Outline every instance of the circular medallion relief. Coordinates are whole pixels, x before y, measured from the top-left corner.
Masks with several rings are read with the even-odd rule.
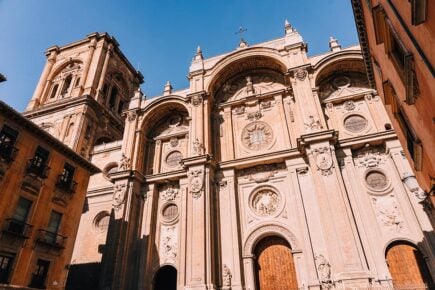
[[[253,195],[251,199],[251,207],[254,212],[258,215],[263,216],[273,215],[277,210],[279,206],[280,200],[280,196],[275,192],[270,189],[263,189],[256,191]]]
[[[263,122],[254,122],[247,125],[242,131],[242,143],[247,149],[256,151],[260,150],[265,149],[272,143],[273,137],[273,132],[271,127],[267,124]]]
[[[363,131],[366,127],[367,127],[368,123],[367,119],[360,115],[349,115],[344,121],[344,127],[349,131],[355,133]]]
[[[165,206],[162,211],[162,215],[165,220],[168,221],[174,220],[178,215],[178,208],[176,204],[172,204],[172,203]]]
[[[165,161],[168,166],[173,167],[178,166],[180,162],[183,157],[181,152],[177,151],[172,151],[174,152],[169,153],[166,158],[166,161]]]
[[[387,178],[384,173],[374,170],[367,173],[365,178],[367,185],[371,188],[375,190],[382,190],[386,188],[388,184]]]

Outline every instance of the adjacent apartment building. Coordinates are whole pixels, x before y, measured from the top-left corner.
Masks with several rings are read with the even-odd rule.
[[[434,198],[435,168],[435,156],[434,152],[435,144],[435,55],[434,51],[435,43],[435,2],[428,0],[413,0],[409,1],[393,0],[352,0],[355,18],[370,84],[377,89],[387,109],[402,146],[406,148],[405,153],[413,168],[413,173],[425,191],[427,196],[424,205],[434,225],[435,223]],[[403,179],[413,183],[414,176],[403,176]]]
[[[77,231],[85,200],[86,191],[90,175],[98,173],[99,169],[43,130],[4,103],[0,101],[0,289],[64,289]]]

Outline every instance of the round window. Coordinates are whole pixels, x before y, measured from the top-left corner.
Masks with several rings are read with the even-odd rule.
[[[183,157],[181,153],[182,152],[176,151],[172,151],[174,152],[169,153],[166,159],[166,163],[168,166],[173,167],[178,166],[180,162]]]
[[[344,126],[348,131],[353,132],[355,133],[360,132],[366,128],[368,123],[367,119],[362,116],[358,115],[351,115],[344,120]]]
[[[164,219],[169,221],[175,219],[178,214],[178,209],[177,205],[173,204],[166,205],[162,212],[163,217]]]
[[[385,174],[379,171],[370,171],[366,176],[366,182],[370,188],[374,189],[375,190],[381,190],[385,188],[388,184]]]

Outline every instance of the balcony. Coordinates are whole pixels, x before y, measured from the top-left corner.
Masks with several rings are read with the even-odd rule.
[[[54,233],[46,230],[40,229],[39,229],[37,234],[36,243],[37,245],[48,248],[56,250],[56,251],[64,249],[64,247],[65,241],[67,237],[64,236],[57,233]]]
[[[4,221],[6,222],[5,223],[2,232],[8,236],[13,237],[20,239],[26,239],[30,236],[33,226],[22,221],[17,220],[13,218],[9,218]]]
[[[76,182],[71,179],[66,179],[63,174],[59,174],[57,179],[56,186],[56,188],[66,193],[71,194],[75,193],[77,184],[77,182]]]
[[[30,159],[27,163],[26,170],[26,174],[34,175],[42,179],[43,179],[47,178],[50,167],[41,162],[39,158],[32,158],[34,159]]]
[[[18,151],[19,150],[10,144],[5,142],[2,143],[0,143],[0,157],[3,162],[8,164],[14,160]]]

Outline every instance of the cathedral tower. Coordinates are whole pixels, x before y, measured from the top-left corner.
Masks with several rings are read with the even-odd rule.
[[[122,110],[126,108],[135,91],[143,81],[142,75],[135,70],[119,49],[119,45],[115,39],[106,33],[92,33],[84,39],[61,47],[53,46],[46,51],[47,61],[35,91],[24,113],[25,116],[49,132],[61,141],[83,156],[88,157],[94,145],[122,139],[124,124],[121,115]]]

